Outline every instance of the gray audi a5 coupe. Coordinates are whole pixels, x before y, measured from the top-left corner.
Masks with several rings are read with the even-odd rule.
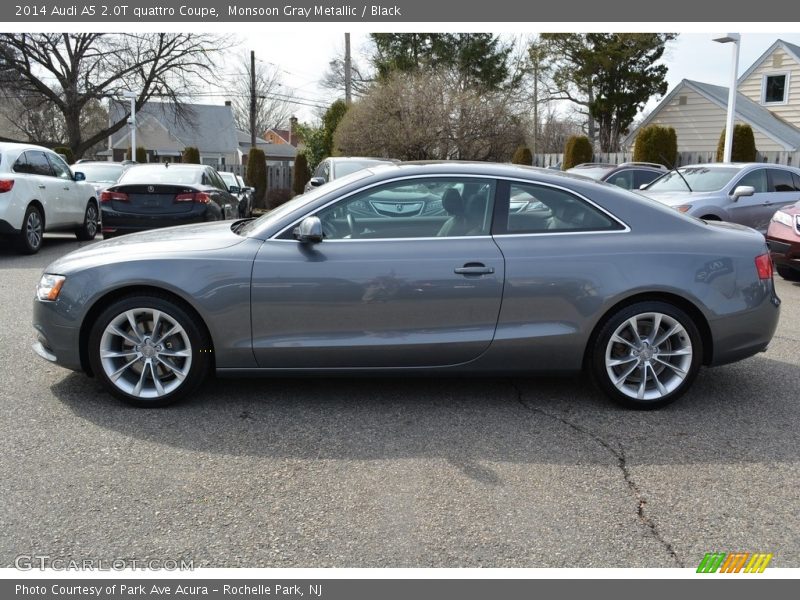
[[[772,266],[763,236],[745,226],[700,221],[618,187],[543,169],[484,163],[441,162],[386,165],[362,170],[309,192],[256,219],[190,225],[138,233],[84,247],[50,264],[41,277],[34,302],[35,352],[44,359],[99,378],[112,394],[136,406],[161,406],[192,394],[212,369],[219,375],[497,375],[566,374],[585,370],[610,398],[632,408],[655,408],[673,401],[688,389],[701,367],[738,361],[766,349],[778,323],[780,302],[773,287]],[[373,198],[416,196],[437,193],[445,214],[363,212]]]

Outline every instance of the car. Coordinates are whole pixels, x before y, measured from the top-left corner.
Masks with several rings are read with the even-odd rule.
[[[240,218],[240,200],[231,193],[219,174],[213,167],[205,165],[157,163],[132,166],[126,170],[118,182],[100,193],[100,203],[103,238],[108,239],[126,233],[185,224]]]
[[[111,394],[136,406],[161,406],[192,395],[212,369],[220,376],[383,375],[481,376],[589,373],[603,392],[625,406],[643,409],[662,407],[686,392],[702,367],[738,361],[767,349],[781,313],[772,278],[772,265],[763,236],[751,229],[728,223],[703,222],[619,188],[543,169],[487,163],[442,162],[383,165],[362,170],[297,197],[256,219],[191,225],[140,233],[78,249],[47,266],[39,282],[33,307],[34,349],[41,358],[97,377]],[[417,195],[420,184],[438,191],[447,215],[381,216],[363,220],[350,209],[385,193]],[[510,212],[510,202],[524,191],[544,206],[530,212]]]
[[[661,164],[643,162],[628,162],[617,165],[598,163],[584,163],[567,170],[566,172],[581,175],[612,184],[627,190],[636,190],[660,177],[666,173],[667,169]]]
[[[764,233],[776,209],[793,204],[800,199],[800,169],[781,165],[758,163],[710,163],[685,166],[666,173],[639,192],[689,215],[706,220],[728,221],[745,225]]]
[[[81,171],[74,172],[58,154],[42,146],[14,143],[0,143],[0,236],[11,238],[21,253],[30,254],[38,252],[42,245],[44,232],[73,231],[79,240],[86,241],[94,239],[98,230],[98,203],[93,186],[84,181],[85,177]]]
[[[243,218],[252,216],[254,194],[254,188],[246,186],[239,175],[231,172],[221,171],[218,173],[228,187],[228,191],[236,196],[239,201],[239,217]]]
[[[779,275],[789,281],[800,281],[800,202],[783,208],[775,212],[770,222],[766,235],[767,242],[771,252],[771,256]]]
[[[316,168],[311,178],[306,184],[304,188],[304,193],[338,178],[352,173],[361,169],[382,164],[391,164],[399,161],[379,158],[363,157],[328,157],[321,161]]]
[[[124,172],[130,165],[123,164],[122,162],[100,161],[85,160],[81,159],[70,167],[74,170],[78,170],[84,174],[86,181],[94,186],[96,197],[99,197],[103,190],[117,182]]]

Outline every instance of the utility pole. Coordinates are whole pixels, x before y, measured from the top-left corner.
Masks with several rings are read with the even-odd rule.
[[[534,164],[536,164],[538,133],[539,124],[538,107],[539,102],[538,93],[539,63],[538,55],[533,62],[534,76],[534,132],[532,146],[532,152],[534,159]]]
[[[348,107],[351,103],[352,97],[351,93],[352,89],[352,79],[350,37],[350,33],[345,33],[345,60],[344,64],[345,86],[345,100]]]
[[[251,144],[251,148],[256,148],[256,83],[255,60],[255,53],[251,49],[250,58],[250,122]]]

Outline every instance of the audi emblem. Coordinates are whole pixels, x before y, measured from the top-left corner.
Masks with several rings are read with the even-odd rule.
[[[153,187],[155,186],[150,185],[147,189],[149,193],[153,193],[155,188]]]

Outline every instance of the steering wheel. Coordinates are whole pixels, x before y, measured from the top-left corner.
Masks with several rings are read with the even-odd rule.
[[[347,217],[347,221],[350,232],[350,238],[352,239],[358,237],[358,233],[357,224],[355,218],[352,213],[348,213]]]
[[[323,232],[324,237],[330,239],[338,239],[342,237],[338,229],[334,223],[332,219],[324,218],[321,221]]]

